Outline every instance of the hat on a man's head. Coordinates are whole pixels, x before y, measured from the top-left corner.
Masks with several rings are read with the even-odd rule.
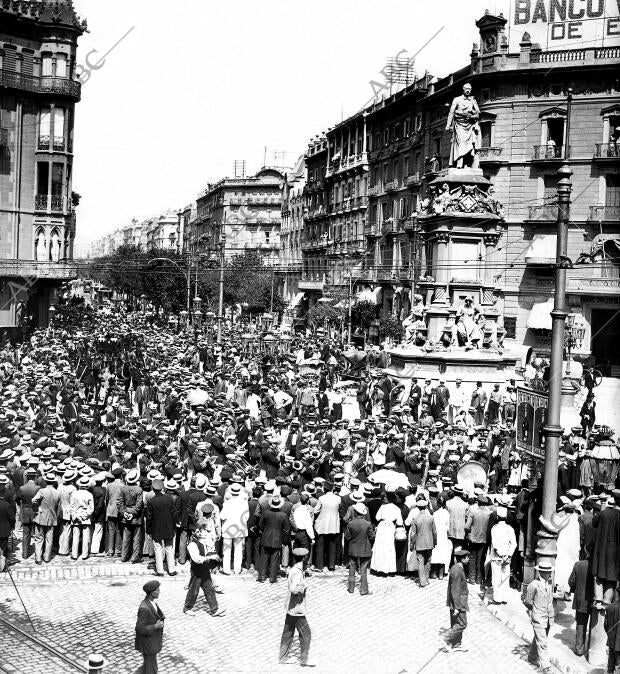
[[[147,594],[149,594],[157,590],[160,586],[160,582],[156,580],[151,580],[149,581],[143,585],[143,591]]]

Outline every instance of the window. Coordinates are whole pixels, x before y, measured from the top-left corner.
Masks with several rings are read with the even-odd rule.
[[[37,195],[48,195],[49,177],[49,162],[37,162]]]
[[[492,147],[492,122],[481,122],[479,125],[481,133],[481,147]]]
[[[39,137],[49,138],[51,135],[51,112],[49,108],[44,108],[41,110],[40,123],[40,130]]]
[[[409,167],[410,157],[405,155],[404,159],[404,163],[403,172],[404,176],[409,176],[410,174]]]
[[[612,207],[616,209],[620,207],[620,175],[611,173],[606,175],[605,180],[606,180],[605,203],[606,207]]]
[[[22,52],[22,63],[21,72],[26,75],[33,75],[34,65],[34,51],[23,49]]]
[[[52,168],[52,196],[62,196],[64,169],[63,164],[59,163],[53,163]]]
[[[557,196],[557,191],[558,177],[554,174],[549,175],[544,175],[544,199],[545,203],[551,203]]]
[[[562,118],[551,118],[546,120],[546,143],[549,145],[553,144],[556,148],[560,148],[564,143],[564,132],[565,120]]]
[[[64,54],[56,54],[56,77],[67,78],[67,56]]]
[[[17,62],[17,48],[12,45],[4,44],[4,53],[2,63],[2,68],[7,71],[12,72],[16,72],[17,70],[16,66]]]
[[[512,316],[504,316],[504,320],[505,338],[512,339],[516,339],[516,317]]]
[[[415,119],[415,131],[418,132],[421,130],[423,120],[422,113],[417,113]]]
[[[383,143],[384,145],[388,145],[389,141],[389,131],[388,129],[384,129],[383,134]]]
[[[43,77],[53,77],[53,61],[51,55],[42,55],[42,69],[41,73]]]
[[[405,121],[404,119],[403,133],[406,138],[410,135],[410,119],[406,119]]]
[[[55,108],[54,121],[54,149],[64,150],[65,126],[65,110],[62,108]]]

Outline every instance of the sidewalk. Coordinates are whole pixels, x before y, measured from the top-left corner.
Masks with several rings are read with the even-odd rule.
[[[575,625],[574,614],[570,601],[557,600],[555,622],[549,633],[549,651],[551,662],[557,669],[565,674],[606,674],[606,666],[600,667],[591,666],[584,656],[577,656],[573,650],[575,642]],[[489,602],[492,597],[490,589],[485,595],[483,602],[489,612],[502,622],[518,636],[530,644],[533,637],[533,631],[519,592],[510,588],[507,605],[496,605]],[[479,598],[480,594],[476,591],[475,596]]]

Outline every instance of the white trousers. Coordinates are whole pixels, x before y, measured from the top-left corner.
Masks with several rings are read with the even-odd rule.
[[[241,571],[242,565],[242,555],[244,538],[239,537],[234,539],[228,538],[223,538],[223,573],[229,573],[233,572],[238,575]],[[233,568],[231,568],[231,553],[234,547],[234,557]]]

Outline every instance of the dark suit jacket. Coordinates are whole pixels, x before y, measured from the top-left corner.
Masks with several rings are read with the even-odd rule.
[[[463,566],[460,562],[454,564],[450,570],[448,579],[447,600],[447,605],[451,610],[469,611],[468,600],[469,594],[467,580]]]
[[[366,558],[371,556],[372,552],[372,543],[375,537],[375,532],[374,528],[369,521],[361,517],[357,516],[348,523],[345,533],[345,539],[349,541],[349,556]]]
[[[164,493],[157,493],[152,498],[148,500],[146,507],[146,530],[152,537],[154,541],[170,540],[174,537],[176,520],[177,520],[174,505],[174,500],[171,495]]]
[[[0,538],[8,538],[10,535],[15,525],[15,505],[0,497]]]
[[[141,603],[138,611],[136,627],[135,649],[143,654],[152,655],[159,653],[162,649],[163,635],[163,629],[155,629],[155,623],[159,620],[164,620],[164,615],[160,608],[156,611],[150,600],[144,599]]]
[[[593,596],[593,587],[594,583],[591,569],[589,573],[590,560],[579,560],[575,563],[568,582],[571,591],[574,595],[572,607],[576,612],[589,613]]]
[[[607,644],[610,650],[620,651],[620,600],[609,605],[606,610],[604,626],[608,638],[607,640]]]
[[[290,529],[289,519],[283,511],[270,508],[264,512],[261,517],[259,527],[262,534],[261,539],[261,545],[265,547],[275,548],[279,548],[288,540]]]
[[[29,482],[19,488],[17,500],[21,507],[21,519],[22,523],[29,524],[33,522],[35,513],[35,510],[32,504],[32,497],[42,488],[33,482]]]

